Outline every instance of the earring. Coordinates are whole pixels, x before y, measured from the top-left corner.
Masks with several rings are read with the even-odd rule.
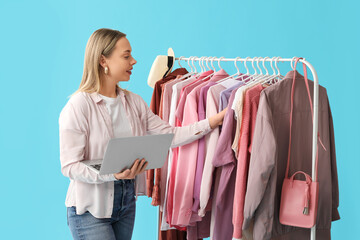
[[[108,74],[108,67],[105,67],[105,74]]]

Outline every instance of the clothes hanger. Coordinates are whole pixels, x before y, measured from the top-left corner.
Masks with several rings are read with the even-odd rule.
[[[205,71],[209,71],[212,70],[209,66],[208,64],[209,60],[215,58],[213,57],[205,57],[204,56],[203,61],[206,61],[207,70],[204,64],[203,62],[203,65],[205,69]],[[216,70],[213,66],[213,64],[211,64],[214,69],[213,72],[201,80],[204,80],[208,78],[211,78],[214,74],[216,71]]]
[[[278,76],[278,81],[282,81],[280,80],[284,79],[284,78],[283,74],[282,76],[279,69],[277,65],[277,64],[279,61],[280,57],[276,57],[275,60],[275,66],[278,71],[277,78]]]
[[[272,76],[274,75],[270,75],[265,65],[266,58],[267,59],[269,59],[269,57],[265,57],[264,59],[263,57],[263,67],[266,71],[266,75],[265,73],[264,78],[262,84],[263,85],[264,85],[272,81],[274,77]],[[271,66],[273,69],[272,65],[272,61],[271,64]]]
[[[271,74],[272,78],[270,81],[270,84],[273,84],[277,82],[276,78],[277,76],[277,75],[273,66],[273,62],[275,58],[276,57],[272,57],[271,60],[270,64],[273,71],[273,72],[272,76]]]
[[[247,71],[246,74],[245,74],[241,76],[239,77],[241,77],[241,81],[245,83],[249,80],[251,79],[251,73],[250,75],[249,70],[246,64],[248,60],[250,57],[246,57],[244,63],[244,67],[245,67]]]
[[[253,74],[249,74],[249,71],[246,65],[246,62],[249,57],[246,58],[244,63],[247,69],[247,75],[250,76],[246,79],[250,79],[245,83],[245,85],[249,85],[254,83],[256,81],[261,77],[262,77],[257,71],[254,65],[254,61],[257,60],[258,62],[258,57],[256,57],[252,58],[251,63],[252,61],[252,66],[254,70],[254,73]],[[260,68],[261,74],[262,72]]]
[[[199,62],[198,61],[201,71],[202,74],[205,70],[204,71],[204,66],[202,65],[202,61],[204,57],[202,57],[204,56],[200,57]]]
[[[201,73],[198,73],[195,65],[194,64],[194,59],[199,57],[195,56],[193,56],[191,60],[193,66],[195,70],[195,73],[192,77],[198,78]]]
[[[270,80],[269,75],[267,69],[265,66],[264,61],[265,63],[265,59],[260,57],[255,57],[257,62],[257,66],[260,72],[258,75],[257,73],[253,63],[255,61],[252,61],[252,65],[256,73],[255,74],[255,78],[248,82],[247,86],[250,88],[260,83],[264,84],[263,83],[268,81],[269,78]],[[259,65],[259,63],[260,59],[264,59],[263,62],[263,66],[266,70],[266,74],[263,74],[262,70]]]
[[[192,67],[189,63],[189,60],[187,60],[187,62],[189,66],[191,69],[191,71],[184,75],[180,78],[177,80],[181,80],[180,81],[185,79],[189,77],[194,74],[194,72]],[[183,68],[181,64],[180,65],[180,61],[183,57],[184,59],[184,56],[180,56],[178,60],[178,63],[181,68]]]
[[[213,65],[213,59],[217,57],[205,57],[203,57],[207,59],[206,62],[211,58],[211,66],[212,66],[214,70],[215,71],[202,79],[201,80],[201,81],[205,81],[206,79],[210,78],[215,74],[216,70]],[[208,65],[207,63],[206,64],[208,67],[210,72],[211,69]]]
[[[236,77],[234,76],[238,76],[239,77],[240,76],[240,72],[238,67],[236,63],[238,60],[238,59],[240,60],[241,58],[240,57],[236,57],[236,59],[234,61],[235,68],[237,69],[237,72],[234,74],[224,78],[225,79],[222,79],[216,82],[219,83],[229,79],[233,79],[236,80]]]
[[[273,79],[271,81],[272,84],[276,83],[284,79],[284,77],[281,73],[277,65],[277,64],[279,61],[280,57],[273,57],[271,61],[271,66],[274,72],[272,76],[273,76]],[[275,69],[272,66],[273,59],[275,62],[275,67],[277,71],[277,73],[275,73]],[[292,67],[292,60],[290,63]],[[295,58],[294,56],[293,60]]]

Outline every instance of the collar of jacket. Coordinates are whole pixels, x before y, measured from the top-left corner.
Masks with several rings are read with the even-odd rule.
[[[170,73],[164,78],[162,79],[172,79],[176,78],[177,75],[184,75],[189,72],[185,69],[187,68],[178,68],[176,69],[172,72]]]
[[[102,101],[103,99],[100,97],[98,92],[94,92],[90,94],[91,97],[95,103],[98,103]],[[119,94],[124,103],[125,98],[125,94],[124,91],[118,88],[117,89],[117,94]]]
[[[292,79],[295,73],[295,77],[298,78],[303,78],[305,77],[296,70],[292,70],[290,71],[285,75],[284,79],[290,78]]]
[[[213,77],[216,76],[222,76],[226,77],[230,75],[223,69],[219,69],[221,70],[215,72],[213,76]]]

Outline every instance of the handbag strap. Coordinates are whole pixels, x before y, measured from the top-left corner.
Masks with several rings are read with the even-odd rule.
[[[295,82],[296,78],[296,67],[297,63],[301,58],[300,59],[299,57],[295,59],[295,62],[293,70],[294,70],[292,86],[291,95],[291,101],[290,120],[289,143],[288,152],[287,166],[286,171],[285,178],[289,178],[289,166],[290,162],[291,144],[292,123],[294,95]],[[312,122],[313,120],[313,107],[310,93],[307,75],[307,69],[305,63],[303,63],[304,77],[304,79],[308,95],[311,110],[312,118]],[[317,172],[318,162],[318,144],[317,142],[316,153],[316,157],[315,170],[316,178],[314,179],[317,179],[317,175],[318,171]],[[319,134],[319,130],[317,134],[319,140],[325,150],[326,150],[320,139]]]

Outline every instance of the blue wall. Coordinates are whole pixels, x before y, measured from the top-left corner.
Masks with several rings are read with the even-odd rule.
[[[135,66],[130,81],[121,85],[139,94],[150,104],[152,90],[147,84],[147,76],[155,56],[159,54],[166,54],[168,47],[173,47],[176,56],[219,56],[231,57],[278,56],[285,57],[302,56],[312,63],[318,73],[320,84],[327,88],[334,120],[340,192],[340,208],[341,220],[332,224],[332,239],[356,239],[360,232],[358,200],[360,196],[358,172],[360,168],[360,159],[358,154],[360,129],[359,125],[360,115],[358,104],[358,63],[360,35],[358,10],[360,6],[359,1],[291,1],[287,0],[267,1],[136,1],[52,1],[48,0],[24,1],[1,1],[0,2],[0,67],[2,94],[0,106],[0,147],[2,170],[0,180],[2,217],[0,217],[1,239],[71,239],[70,233],[66,223],[66,209],[64,203],[69,180],[60,173],[58,130],[58,117],[70,94],[78,88],[82,75],[85,46],[89,37],[96,29],[105,27],[119,30],[126,33],[133,49],[133,55],[138,62]],[[157,239],[157,208],[151,206],[148,197],[140,197],[137,203],[136,221],[133,239]],[[223,63],[223,67],[231,74],[236,72],[232,63]],[[281,72],[284,76],[289,69],[288,63],[279,63]]]

